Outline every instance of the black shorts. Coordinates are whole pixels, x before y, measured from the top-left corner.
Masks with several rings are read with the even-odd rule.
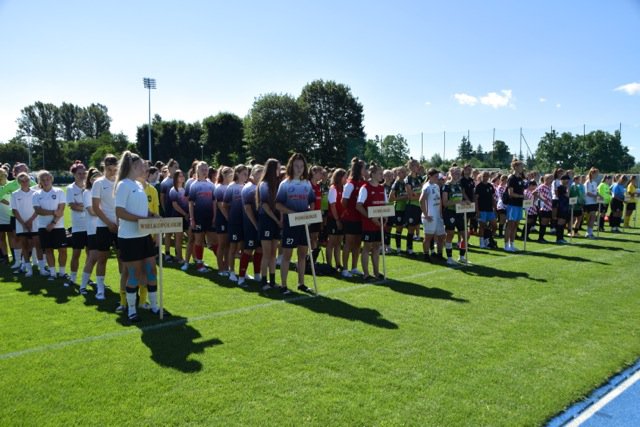
[[[381,235],[379,230],[377,231],[363,231],[362,236],[362,241],[365,243],[380,243],[381,241]]]
[[[66,230],[62,228],[55,228],[50,231],[47,231],[46,228],[39,228],[38,233],[39,238],[42,249],[59,249],[67,246]]]
[[[269,216],[265,214],[258,216],[258,233],[260,241],[264,241],[279,240],[281,235],[281,231],[278,224]]]
[[[406,224],[404,223],[405,215],[405,211],[403,210],[397,210],[395,211],[395,215],[396,216],[392,217],[392,224],[397,227],[402,227]]]
[[[610,204],[612,213],[621,213],[623,209],[623,202],[617,199],[612,199]]]
[[[113,247],[118,250],[118,240],[117,233],[111,233],[107,227],[96,227],[96,250],[104,252],[109,251]]]
[[[218,212],[215,218],[215,229],[218,234],[224,234],[228,233],[228,222],[225,216],[220,212]]]
[[[362,235],[362,225],[361,221],[343,221],[343,231],[345,235]]]
[[[285,219],[285,223],[282,232],[282,248],[294,248],[300,246],[307,246],[307,242],[305,228],[303,225],[292,227],[288,225],[288,219]]]
[[[7,223],[9,224],[0,224],[0,232],[10,232],[14,231],[14,228],[12,228],[11,223]]]
[[[550,211],[539,211],[538,214],[541,220],[542,219],[551,219],[552,217],[552,212]]]
[[[605,203],[601,204],[600,205],[600,213],[604,215],[607,211],[609,207],[609,204],[603,204]]]
[[[228,230],[229,242],[234,243],[238,243],[243,241],[244,240],[243,231],[243,224],[235,224],[229,223],[228,226]]]
[[[450,209],[445,209],[443,214],[443,218],[445,227],[445,230],[449,231],[453,231],[457,229],[460,233],[464,231],[464,214],[458,214],[449,210]]]
[[[321,230],[321,223],[311,223],[313,224],[309,224],[309,232],[312,233],[319,233]]]
[[[197,216],[193,218],[195,224],[191,231],[194,233],[213,232],[215,229],[213,225],[213,216],[205,217],[197,217]]]
[[[10,220],[10,224],[12,228],[12,231],[15,231],[16,229],[16,218],[13,216],[11,216]]]
[[[72,233],[71,242],[71,247],[74,249],[85,249],[88,244],[88,240],[87,233],[86,231],[84,232],[76,232]]]
[[[558,199],[552,199],[552,209],[557,209],[558,207],[558,201],[559,203]]]
[[[147,258],[155,257],[156,253],[157,253],[154,242],[151,235],[134,238],[118,238],[118,245],[121,249],[119,255],[120,260],[124,262],[130,262],[143,260]]]
[[[422,212],[420,207],[412,204],[408,204],[405,208],[404,220],[404,224],[408,227],[413,227],[421,225],[421,216]]]
[[[575,209],[574,207],[573,215],[574,217],[578,217],[583,215],[583,210],[581,209]]]
[[[584,208],[585,212],[589,213],[598,211],[597,210],[597,204],[587,204],[589,205],[585,205]]]
[[[87,247],[90,251],[93,250],[97,250],[97,239],[96,234],[90,234],[92,235],[87,235]]]
[[[497,212],[498,216],[503,215],[507,216],[506,215],[506,209],[497,209]]]
[[[16,236],[18,237],[22,237],[27,239],[31,239],[38,236],[38,233],[36,232],[26,232],[22,233],[17,233]]]
[[[626,213],[629,214],[636,210],[636,203],[628,203],[626,207]]]
[[[330,217],[327,220],[326,229],[329,235],[343,235],[344,233],[343,229],[339,229],[337,225],[337,221],[334,218]]]
[[[260,241],[258,231],[248,219],[243,225],[244,247],[246,249],[255,249],[260,247]]]
[[[558,219],[562,219],[566,221],[564,222],[569,222],[570,220],[570,212],[564,212],[558,211],[556,217]]]

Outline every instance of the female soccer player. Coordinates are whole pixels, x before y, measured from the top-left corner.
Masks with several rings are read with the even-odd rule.
[[[584,208],[585,204],[585,188],[582,182],[582,176],[578,175],[575,175],[569,189],[569,198],[577,197],[577,203],[573,206],[574,211],[573,214],[574,220],[573,224],[569,225],[570,229],[569,231],[571,236],[573,237],[577,236],[580,228],[582,224]]]
[[[53,187],[53,175],[45,170],[41,170],[38,174],[38,180],[40,188],[33,196],[33,206],[38,217],[37,221],[38,225],[38,233],[42,248],[44,250],[49,270],[49,280],[55,280],[56,276],[56,267],[54,250],[58,250],[58,276],[65,280],[64,284],[65,288],[69,286],[69,279],[65,271],[67,257],[66,234],[64,223],[65,193],[61,189]]]
[[[194,240],[194,245],[193,254],[197,271],[203,273],[208,271],[203,261],[205,236],[210,245],[214,241],[215,237],[214,232],[214,219],[216,210],[214,194],[215,188],[214,184],[207,179],[209,167],[206,162],[202,161],[197,164],[196,173],[197,179],[190,185],[188,198],[189,200],[189,211],[190,227],[192,231]]]
[[[105,285],[104,281],[107,261],[111,247],[114,246],[117,250],[117,235],[118,229],[115,208],[114,188],[116,177],[118,170],[118,159],[113,155],[109,154],[103,159],[104,171],[104,175],[96,180],[92,187],[92,208],[97,217],[96,222],[96,248],[97,252],[96,275],[97,286],[96,299],[101,300],[105,300]],[[120,293],[121,297],[121,304],[126,297],[121,285]],[[121,270],[121,263],[118,257],[118,266],[120,272]]]
[[[179,169],[179,164],[175,159],[171,159],[167,162],[166,169],[166,175],[160,184],[160,203],[162,207],[162,215],[165,217],[173,217],[174,215],[172,204],[169,198],[170,189],[173,187],[173,178],[175,171]],[[171,241],[174,233],[164,233],[165,261],[170,262],[174,260],[170,253]]]
[[[364,184],[366,177],[365,162],[355,157],[351,160],[351,167],[348,180],[344,187],[341,201],[343,209],[341,220],[343,224],[343,228],[345,235],[345,242],[342,257],[342,264],[344,268],[342,272],[342,277],[349,278],[355,274],[363,275],[357,268],[360,250],[362,235],[362,226],[360,213],[356,210],[357,198],[360,187]],[[348,265],[349,255],[351,255],[351,270],[348,269]]]
[[[79,264],[79,260],[82,250],[87,248],[87,239],[86,216],[83,196],[87,172],[85,167],[80,161],[76,161],[69,170],[74,177],[74,182],[66,187],[66,201],[71,210],[72,232],[72,255],[70,265],[71,272],[70,277],[71,282],[75,284],[77,280],[77,275]]]
[[[183,258],[182,247],[184,232],[189,230],[189,201],[185,194],[184,184],[185,182],[185,176],[181,169],[177,169],[173,176],[173,185],[169,192],[168,196],[171,203],[174,216],[181,216],[183,219],[183,233],[175,233],[175,242],[176,258],[177,262],[181,264],[181,268],[184,272],[188,268],[189,250],[189,243],[187,243],[187,254],[186,258]]]
[[[406,169],[402,166],[395,168],[396,179],[391,186],[389,197],[389,200],[394,203],[395,215],[392,221],[396,231],[395,235],[396,251],[399,255],[402,251],[401,249],[402,235],[405,218],[405,211],[408,200],[408,198],[405,186],[405,181],[407,174]]]
[[[329,203],[329,207],[327,223],[328,236],[327,247],[327,262],[330,267],[334,261],[337,272],[343,271],[341,252],[341,246],[344,234],[342,219],[343,207],[341,202],[344,184],[346,179],[346,170],[338,167],[333,173],[331,179],[331,185],[328,198]]]
[[[600,211],[599,230],[604,232],[604,227],[605,221],[604,216],[605,216],[612,198],[611,191],[612,175],[605,175],[603,179],[597,187],[598,196],[602,199],[602,203],[600,205]]]
[[[217,258],[218,271],[218,275],[225,277],[229,277],[229,267],[228,258],[229,240],[228,219],[222,210],[222,206],[226,190],[229,184],[233,181],[234,173],[232,168],[225,166],[221,166],[218,175],[214,195],[216,207],[215,224],[215,231],[217,238],[217,250],[213,250]]]
[[[445,247],[447,255],[447,265],[456,265],[455,261],[452,257],[452,242],[456,229],[458,230],[459,249],[460,253],[459,260],[460,263],[466,263],[466,244],[462,234],[464,230],[464,215],[456,212],[456,204],[463,202],[463,187],[460,185],[461,171],[460,167],[452,167],[449,171],[449,179],[442,188],[442,193],[443,219],[446,232]]]
[[[154,242],[149,234],[138,230],[138,220],[149,217],[148,202],[143,186],[137,180],[146,174],[145,162],[137,155],[125,150],[120,160],[116,183],[115,198],[115,212],[119,220],[118,231],[118,238],[121,258],[124,267],[122,273],[126,278],[126,296],[129,321],[133,323],[141,321],[137,313],[136,301],[138,289],[141,282],[146,283],[152,313],[159,314],[160,310],[157,304],[157,286]]]
[[[520,160],[515,160],[511,162],[512,173],[507,180],[507,203],[506,207],[507,223],[505,233],[505,251],[510,252],[515,252],[518,250],[514,244],[519,223],[522,218],[522,204],[524,196],[525,184],[524,165]]]
[[[258,212],[256,206],[256,196],[257,184],[261,178],[264,170],[263,165],[254,165],[251,169],[250,175],[248,181],[243,187],[241,193],[243,208],[243,226],[244,248],[240,261],[238,284],[242,285],[245,281],[249,260],[253,255],[253,261],[254,273],[253,280],[260,283],[262,281],[261,272],[262,250],[258,233]]]
[[[19,183],[20,188],[11,194],[10,206],[16,221],[16,235],[21,252],[25,254],[25,260],[21,262],[26,273],[26,277],[32,277],[32,265],[30,261],[30,255],[36,240],[38,240],[37,228],[35,222],[38,216],[34,209],[32,201],[36,191],[30,186],[31,182],[30,178],[26,172],[20,172],[15,180]]]
[[[422,184],[424,180],[418,173],[420,166],[419,161],[412,159],[407,162],[408,175],[405,179],[405,187],[408,200],[405,209],[405,215],[404,222],[407,227],[408,233],[406,238],[407,250],[407,255],[414,255],[413,246],[414,236],[418,235],[421,222],[420,220],[421,214],[419,200],[421,192]]]
[[[567,173],[560,178],[561,184],[556,187],[557,204],[556,221],[556,243],[560,244],[564,244],[568,243],[564,239],[564,234],[565,224],[569,224],[570,218],[569,190],[570,176]]]
[[[306,266],[306,257],[308,248],[304,226],[289,226],[288,214],[307,211],[315,204],[315,195],[308,179],[308,171],[305,157],[300,153],[295,153],[289,159],[286,170],[286,178],[280,183],[276,197],[276,209],[282,213],[284,217],[282,235],[282,252],[283,258],[280,268],[282,285],[281,292],[286,295],[290,293],[287,284],[288,271],[293,248],[297,248],[297,264],[298,284],[297,289],[312,294],[312,290],[307,287],[304,282],[304,277]]]
[[[386,193],[382,184],[382,176],[383,168],[374,162],[372,162],[369,168],[369,179],[365,184],[361,186],[358,195],[356,208],[362,216],[362,221],[363,239],[364,245],[362,253],[363,281],[369,282],[385,278],[379,273],[379,259],[381,243],[381,227],[380,218],[368,218],[368,208],[372,206],[381,206],[387,203]],[[371,257],[373,273],[372,277],[369,273],[369,257]]]
[[[542,183],[536,188],[535,193],[537,197],[538,209],[538,215],[540,219],[540,227],[539,236],[537,242],[540,243],[548,243],[548,241],[544,239],[547,228],[551,222],[552,214],[552,192],[551,187],[553,180],[553,174],[546,174],[542,179]]]
[[[624,227],[626,228],[630,227],[630,220],[632,215],[636,208],[637,185],[636,184],[636,176],[632,175],[627,186],[626,191],[626,195],[629,199],[625,210]]]
[[[503,174],[496,177],[494,183],[496,202],[496,208],[498,220],[498,237],[504,237],[504,229],[506,222],[506,206],[504,202],[505,199],[504,194],[507,190],[507,182],[508,176]]]
[[[433,239],[437,239],[437,257],[442,260],[442,254],[446,233],[442,216],[441,193],[441,189],[438,183],[440,172],[433,168],[427,172],[428,180],[423,186],[420,199],[424,234],[423,248],[424,260],[428,262],[433,261],[429,255],[429,250]],[[432,256],[435,256],[432,250]]]
[[[480,248],[489,248],[496,230],[496,213],[497,205],[495,197],[495,188],[489,181],[490,174],[487,170],[481,173],[481,181],[474,189],[474,196],[476,207],[476,214],[479,224]],[[485,237],[487,228],[490,233],[490,237]]]
[[[234,282],[238,282],[238,286],[245,287],[244,278],[241,283],[235,273],[235,259],[238,252],[243,250],[244,239],[243,234],[243,220],[244,204],[242,200],[242,190],[248,178],[248,169],[245,165],[241,164],[234,167],[233,180],[226,188],[221,206],[221,213],[227,218],[228,230],[228,241],[227,262],[229,274],[229,279]]]
[[[322,189],[320,184],[323,178],[324,172],[324,168],[320,166],[316,165],[310,168],[309,175],[310,180],[315,197],[315,202],[312,208],[315,210],[321,210],[322,200]],[[310,238],[311,242],[311,259],[315,264],[320,253],[319,239],[322,223],[315,223],[309,225]]]
[[[83,295],[87,295],[86,287],[90,282],[90,277],[98,258],[97,244],[96,239],[96,227],[97,217],[93,209],[92,200],[92,188],[95,181],[102,176],[100,172],[97,168],[90,168],[87,174],[87,178],[85,182],[85,188],[83,194],[83,204],[86,214],[87,238],[87,254],[80,284],[79,292]],[[121,302],[121,306],[124,307],[126,300]]]
[[[585,205],[584,210],[588,217],[587,222],[587,232],[586,237],[590,239],[594,239],[593,230],[593,226],[595,222],[598,206],[597,201],[598,193],[597,188],[598,184],[595,178],[599,175],[599,170],[593,167],[589,170],[585,184]]]
[[[612,232],[617,233],[621,232],[619,227],[622,222],[622,218],[624,206],[624,201],[626,190],[627,178],[625,175],[621,175],[616,182],[611,188],[612,197],[611,202],[611,212],[609,218]]]
[[[263,291],[276,288],[277,286],[275,277],[276,273],[276,258],[278,246],[277,243],[281,236],[282,220],[280,214],[276,208],[276,196],[279,184],[280,162],[275,159],[271,158],[266,161],[263,175],[258,183],[258,187],[256,191],[256,205],[258,208],[258,234],[263,251],[263,255],[260,270]],[[269,280],[267,283],[267,274]]]
[[[525,236],[530,242],[531,238],[531,233],[536,223],[537,219],[537,214],[538,210],[535,201],[537,184],[535,180],[529,180],[526,188],[524,192],[524,200],[529,200],[533,203],[531,207],[526,209],[526,229],[523,229],[521,237],[524,242]]]

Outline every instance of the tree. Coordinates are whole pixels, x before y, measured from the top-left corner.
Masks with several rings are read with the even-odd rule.
[[[479,161],[483,162],[485,159],[485,154],[483,148],[481,144],[479,144],[476,149],[475,154],[475,156]]]
[[[364,159],[368,162],[374,161],[379,164],[385,165],[384,159],[381,150],[381,142],[380,136],[376,135],[374,139],[370,139],[366,140],[364,148]]]
[[[108,110],[105,105],[92,103],[90,106],[81,110],[78,117],[79,127],[86,137],[97,139],[101,135],[104,133],[108,133],[110,129],[111,118],[108,114]]]
[[[493,144],[493,149],[490,156],[491,160],[491,167],[504,168],[509,168],[512,160],[512,156],[507,145],[504,141],[500,140],[495,140]]]
[[[246,151],[249,157],[258,162],[263,163],[269,158],[275,158],[284,163],[292,152],[303,151],[302,136],[302,113],[299,105],[291,95],[270,93],[256,98],[251,109],[244,120],[245,144]]]
[[[0,158],[3,163],[7,163],[11,165],[17,162],[27,162],[29,158],[29,151],[27,145],[25,141],[19,137],[15,137],[6,143],[0,143]]]
[[[231,113],[224,112],[216,115],[205,118],[202,123],[203,133],[200,141],[203,143],[206,148],[215,154],[218,164],[223,165],[234,165],[242,162],[246,159],[243,150],[243,140],[244,136],[243,123],[242,119],[236,115]]]
[[[600,130],[591,132],[583,137],[578,135],[574,138],[580,142],[582,155],[577,162],[577,166],[581,169],[585,171],[594,166],[603,171],[614,172],[620,172],[630,170],[634,165],[635,161],[634,157],[630,155],[628,147],[622,145],[620,132],[616,130],[613,134]]]
[[[37,101],[37,102],[22,109],[21,116],[17,121],[18,125],[18,137],[24,136],[36,139],[32,143],[33,165],[38,167],[56,169],[63,167],[62,163],[62,153],[57,140],[58,124],[58,108],[54,104]]]
[[[365,137],[363,126],[363,107],[352,94],[348,86],[331,81],[316,80],[308,84],[303,88],[298,100],[304,117],[303,130],[303,137],[307,147],[305,152],[314,162],[327,165],[347,165],[353,156],[360,156],[364,155]]]
[[[458,148],[458,159],[465,162],[470,160],[473,156],[473,149],[472,145],[465,135],[463,136],[460,144]]]
[[[70,103],[63,102],[58,111],[58,136],[65,141],[75,141],[81,138],[83,134],[79,127],[81,116],[83,109],[80,107]]]
[[[387,167],[394,167],[404,165],[409,159],[409,149],[407,141],[400,133],[396,135],[387,135],[381,142],[381,153],[383,160],[383,164]]]

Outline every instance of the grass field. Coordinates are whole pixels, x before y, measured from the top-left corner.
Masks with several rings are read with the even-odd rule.
[[[162,322],[143,311],[143,323],[128,327],[114,311],[118,297],[111,292],[103,303],[37,277],[27,279],[14,277],[8,267],[0,267],[0,425],[321,425],[540,425],[640,356],[639,229],[623,234],[602,233],[600,241],[577,239],[569,246],[528,244],[529,254],[508,254],[502,251],[471,250],[471,266],[453,269],[399,257],[388,257],[388,282],[374,286],[325,277],[319,278],[320,297],[261,295],[254,284],[246,291],[212,274],[185,273],[171,267],[165,269],[165,305],[174,315]],[[107,283],[117,289],[116,261],[110,260]],[[211,253],[205,261],[215,267]]]

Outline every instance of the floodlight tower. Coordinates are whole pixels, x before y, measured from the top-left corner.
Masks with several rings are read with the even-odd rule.
[[[151,117],[151,90],[156,88],[156,80],[153,78],[148,78],[143,78],[144,88],[149,90],[149,95],[148,100],[149,106],[149,112],[148,135],[148,159],[151,163],[152,159],[152,137],[151,124],[152,126]]]

